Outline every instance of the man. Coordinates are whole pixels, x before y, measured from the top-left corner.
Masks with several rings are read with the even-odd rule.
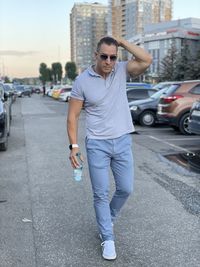
[[[45,96],[46,92],[46,88],[44,84],[43,86],[43,96]]]
[[[103,258],[109,260],[114,260],[116,256],[113,227],[116,217],[133,189],[133,160],[131,144],[132,140],[130,133],[134,131],[126,94],[126,78],[127,74],[134,76],[140,75],[148,68],[152,60],[150,55],[141,48],[122,39],[109,37],[104,37],[99,41],[95,54],[96,64],[90,67],[78,76],[73,86],[68,112],[67,127],[71,152],[69,157],[73,168],[78,167],[78,160],[76,155],[79,151],[77,136],[78,126],[78,120],[83,104],[86,112],[86,149],[91,182],[93,191],[95,213],[100,236],[102,240],[103,253],[102,254]],[[118,46],[121,46],[133,55],[132,59],[126,62],[117,62],[117,58]],[[109,200],[109,170],[110,166],[113,174],[116,186],[116,190],[110,203]]]

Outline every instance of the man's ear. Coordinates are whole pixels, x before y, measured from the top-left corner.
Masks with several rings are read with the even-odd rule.
[[[97,59],[98,52],[96,50],[94,54],[95,59]]]

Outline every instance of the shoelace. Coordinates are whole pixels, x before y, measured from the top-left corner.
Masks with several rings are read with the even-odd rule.
[[[106,244],[108,247],[109,242],[108,244],[108,241],[105,241],[101,243],[101,246],[105,248]]]

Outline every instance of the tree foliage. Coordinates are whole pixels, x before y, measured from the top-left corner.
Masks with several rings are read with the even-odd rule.
[[[51,68],[48,68],[46,64],[45,63],[41,63],[39,68],[40,78],[40,79],[44,85],[47,81],[53,82],[52,81],[56,84],[57,82],[62,80],[62,76],[63,70],[62,72],[62,67],[61,63],[57,62],[56,63],[52,63]]]
[[[61,81],[62,77],[62,72],[63,74],[62,67],[61,63],[57,62],[53,63],[52,64],[52,72],[53,80],[55,84],[59,81]]]
[[[171,49],[169,49],[167,56],[163,59],[160,65],[160,71],[159,76],[161,81],[167,80],[168,81],[176,81],[191,80],[200,79],[200,49],[196,56],[192,56],[188,44],[183,42],[182,49],[178,52],[173,44],[172,45]]]
[[[193,61],[190,67],[191,67],[191,73],[192,71],[191,79],[200,79],[200,50],[199,50],[196,55],[197,56],[193,57]]]
[[[11,83],[11,82],[8,76],[5,76],[4,81],[6,83]]]
[[[40,77],[39,77],[43,84],[45,85],[46,81],[48,81],[47,66],[45,63],[41,63],[39,69]]]
[[[192,76],[190,65],[192,63],[192,59],[191,54],[189,48],[187,44],[184,44],[181,50],[177,55],[176,63],[176,67],[174,71],[175,79],[179,81],[186,80],[192,79],[191,78],[191,74]]]
[[[176,80],[175,77],[175,71],[177,59],[177,52],[176,48],[174,44],[172,44],[171,49],[169,49],[168,53],[163,59],[161,62],[160,67],[160,72],[159,76],[161,81],[165,80],[170,81]]]
[[[47,68],[47,80],[51,82],[52,81],[53,81],[52,75],[52,71],[51,68]]]
[[[77,75],[77,71],[76,64],[73,62],[67,62],[65,66],[65,74],[69,79],[73,80],[75,79]]]

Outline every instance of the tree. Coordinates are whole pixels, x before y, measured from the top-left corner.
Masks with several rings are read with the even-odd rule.
[[[171,81],[176,80],[175,77],[175,72],[177,60],[177,51],[174,44],[172,44],[171,49],[168,50],[168,54],[165,56],[161,62],[160,67],[160,74],[159,72],[160,79],[161,81],[168,80],[166,81]]]
[[[178,81],[187,80],[191,79],[192,73],[191,65],[192,61],[192,59],[190,51],[188,45],[185,43],[184,42],[180,52],[177,54],[176,67],[174,71],[174,79]]]
[[[191,51],[188,44],[187,45],[187,40],[183,40],[182,49],[178,52],[177,52],[174,45],[172,43],[172,47],[169,51],[168,54],[162,61],[160,65],[160,79],[161,81],[165,80],[172,81],[179,81],[196,79],[200,79],[200,51],[198,52],[197,53],[195,57],[191,55]]]
[[[52,81],[53,81],[52,75],[52,71],[51,68],[47,68],[47,80],[51,82]]]
[[[77,71],[76,64],[73,62],[67,62],[65,66],[65,71],[66,75],[69,79],[73,80],[75,79],[77,75]]]
[[[192,58],[190,66],[191,72],[191,79],[200,79],[200,50],[199,50],[196,55],[196,56]]]
[[[53,80],[55,84],[59,81],[61,81],[62,77],[62,71],[63,73],[62,68],[62,67],[61,63],[57,62],[56,63],[52,63],[52,72]]]
[[[10,77],[5,76],[4,81],[6,83],[11,83],[10,79],[8,78]]]
[[[41,77],[39,77],[43,84],[44,86],[47,80],[48,81],[47,66],[45,63],[41,63],[40,66],[39,70],[40,76]]]

